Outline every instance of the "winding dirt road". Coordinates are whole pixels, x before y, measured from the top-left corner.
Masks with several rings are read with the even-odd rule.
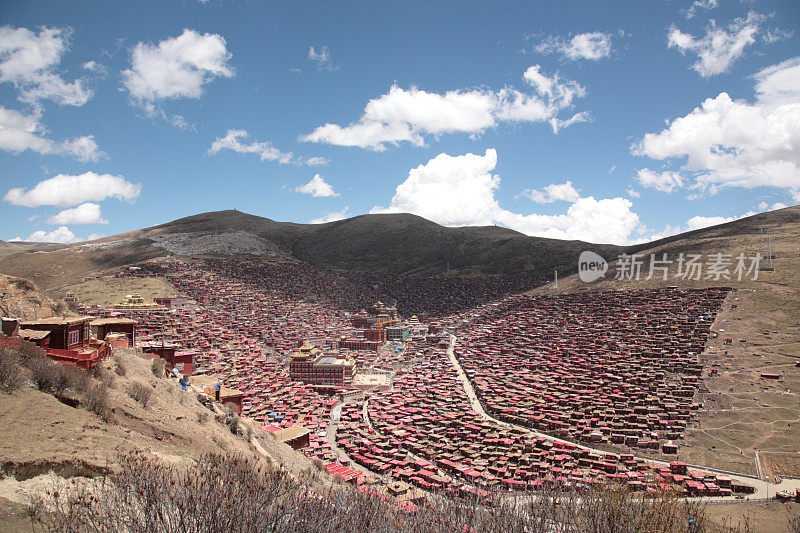
[[[493,417],[486,412],[476,395],[473,387],[462,367],[454,354],[454,350],[457,339],[455,335],[451,335],[447,354],[459,377],[470,401],[472,409],[485,419],[493,422],[501,426],[512,427],[525,431],[533,435],[556,442],[568,443],[579,448],[598,453],[609,453],[606,451],[590,447],[574,442],[565,440],[525,427],[501,421]],[[723,501],[728,500],[736,502],[773,497],[777,491],[786,490],[793,491],[800,488],[800,479],[786,479],[778,484],[767,481],[754,476],[736,474],[701,465],[688,465],[707,471],[721,473],[740,483],[753,486],[756,491],[751,495],[745,496],[744,500],[739,500],[732,496],[703,498]],[[669,462],[636,456],[636,458],[650,464],[669,466]]]

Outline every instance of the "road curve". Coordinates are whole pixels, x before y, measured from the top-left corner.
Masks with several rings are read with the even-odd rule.
[[[576,447],[598,453],[605,454],[610,452],[571,441],[564,440],[526,427],[501,421],[486,413],[477,396],[472,385],[454,353],[455,344],[457,340],[456,336],[451,334],[447,354],[459,377],[471,404],[472,409],[485,419],[493,422],[501,426],[512,427],[551,441],[569,444]],[[755,499],[765,499],[775,495],[776,491],[787,490],[793,491],[800,488],[800,479],[785,479],[779,484],[773,483],[757,478],[749,476],[734,474],[706,466],[696,465],[700,469],[712,472],[723,473],[732,479],[755,488],[755,493],[745,496],[744,500],[737,499],[733,496],[713,497],[703,497],[707,500],[729,500],[733,502],[742,502]],[[639,460],[655,465],[669,466],[669,461],[656,460],[650,458],[635,456]]]

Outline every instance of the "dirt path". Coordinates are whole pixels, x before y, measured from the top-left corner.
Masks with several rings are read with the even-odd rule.
[[[475,394],[474,389],[466,374],[454,354],[454,350],[457,338],[451,334],[450,344],[447,350],[447,355],[457,372],[471,403],[473,409],[485,419],[505,427],[513,427],[525,431],[538,437],[547,439],[554,442],[567,443],[576,447],[605,455],[607,451],[583,445],[578,443],[557,438],[550,435],[533,430],[529,428],[504,422],[494,418],[486,412]],[[769,498],[771,494],[773,497],[777,491],[786,490],[794,491],[800,487],[800,479],[790,479],[784,480],[779,484],[769,482],[755,477],[732,473],[713,468],[700,465],[688,465],[708,471],[722,473],[741,483],[755,487],[755,493],[738,501],[734,496],[714,497],[709,499],[722,501],[727,500],[735,502],[743,502],[748,500]],[[669,462],[637,456],[636,459],[651,464],[669,466]],[[757,468],[760,474],[760,467]]]

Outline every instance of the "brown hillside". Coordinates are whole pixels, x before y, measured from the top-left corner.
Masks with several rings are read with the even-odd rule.
[[[0,315],[26,319],[43,318],[65,314],[68,310],[66,304],[62,301],[53,299],[41,293],[33,283],[26,279],[0,274]]]

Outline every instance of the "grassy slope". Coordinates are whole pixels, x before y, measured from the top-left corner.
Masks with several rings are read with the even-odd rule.
[[[72,292],[82,304],[108,306],[120,302],[125,295],[137,293],[147,302],[153,301],[157,297],[172,295],[176,293],[176,289],[163,278],[104,277],[97,279],[91,279],[78,284],[69,286],[68,290]],[[63,298],[67,291],[67,288],[54,291],[57,295]]]

